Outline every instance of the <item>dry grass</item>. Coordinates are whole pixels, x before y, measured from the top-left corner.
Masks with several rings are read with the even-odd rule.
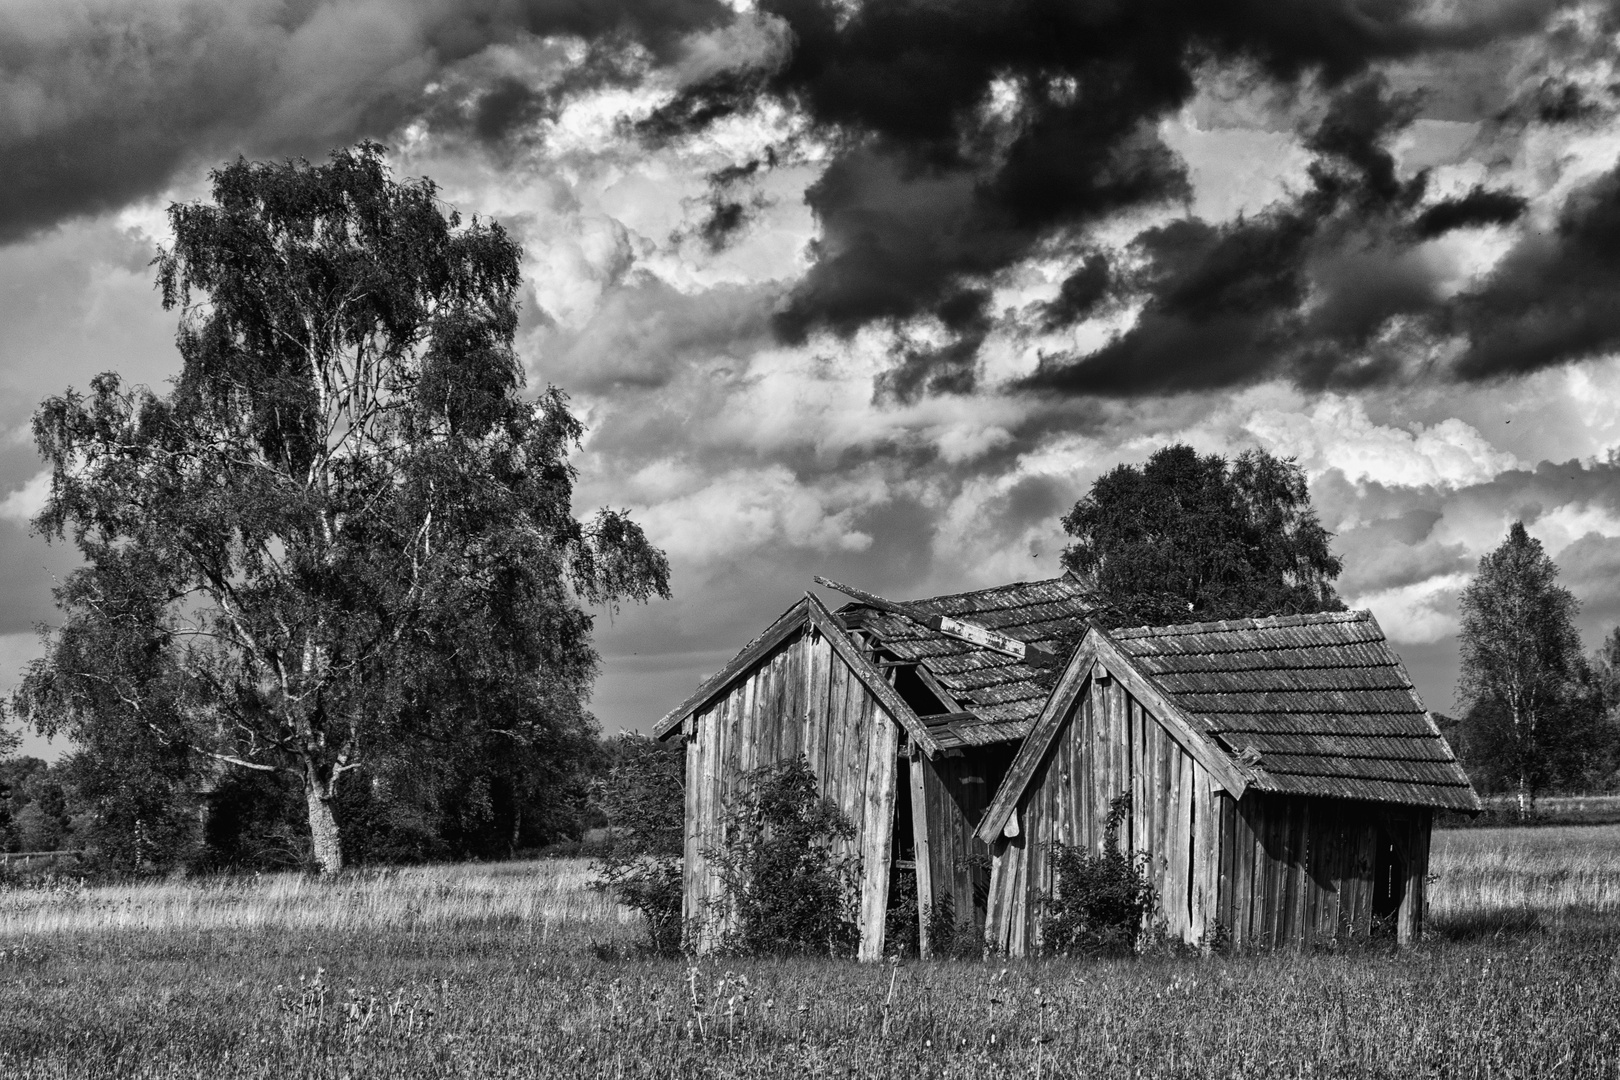
[[[536,1077],[1069,1076],[1429,1076],[1620,1077],[1620,914],[1614,913],[1620,828],[1437,833],[1432,894],[1438,935],[1417,950],[1237,956],[1155,956],[1132,962],[846,964],[814,961],[686,962],[609,958],[591,943],[632,937],[635,924],[588,888],[582,862],[437,868],[358,876],[328,884],[293,877],[0,894],[0,1076],[11,1077]],[[1496,920],[1490,934],[1465,932],[1484,915]]]
[[[395,930],[519,929],[546,942],[554,932],[565,936],[630,937],[638,930],[638,917],[589,886],[590,872],[587,860],[551,860],[519,863],[450,865],[353,872],[333,882],[290,873],[89,887],[67,880],[32,888],[0,889],[0,936],[95,933],[102,931],[226,931],[281,930],[363,931],[386,927]]]
[[[1488,828],[1438,831],[1434,835],[1431,860],[1430,919],[1438,929],[1485,920],[1542,919],[1594,914],[1613,917],[1620,912],[1620,825],[1525,828]]]

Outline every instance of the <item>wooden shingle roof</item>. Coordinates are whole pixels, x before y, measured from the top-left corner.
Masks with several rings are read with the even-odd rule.
[[[1404,667],[1369,611],[1330,613],[1111,631],[1107,636],[1132,665],[1185,714],[1199,732],[1249,768],[1257,790],[1477,810],[1480,805],[1465,774],[1418,695]]]
[[[836,612],[847,626],[867,631],[899,661],[912,661],[944,691],[957,713],[948,718],[921,717],[942,747],[978,745],[1022,739],[1040,712],[1052,684],[1052,672],[928,628],[907,617],[852,602]],[[967,621],[1027,643],[1054,644],[1061,639],[1076,640],[1085,629],[1087,606],[1082,602],[1080,586],[1067,576],[904,602],[928,612]]]

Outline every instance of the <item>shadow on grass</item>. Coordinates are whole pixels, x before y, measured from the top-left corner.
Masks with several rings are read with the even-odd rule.
[[[1544,926],[1542,914],[1531,909],[1513,908],[1468,912],[1430,919],[1425,935],[1440,941],[1460,942],[1528,937],[1543,932]]]

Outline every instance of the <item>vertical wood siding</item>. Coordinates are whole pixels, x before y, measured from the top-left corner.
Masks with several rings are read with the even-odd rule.
[[[1089,680],[1064,720],[1023,804],[1017,809],[1018,836],[997,841],[994,856],[986,932],[990,947],[1018,956],[1037,948],[1042,899],[1053,892],[1054,881],[1049,852],[1053,843],[1102,850],[1110,804],[1121,793],[1131,794],[1131,809],[1120,827],[1119,844],[1143,859],[1160,897],[1160,916],[1172,938],[1195,943],[1205,937],[1216,888],[1210,870],[1202,868],[1200,856],[1213,849],[1215,831],[1208,822],[1213,779],[1115,678],[1105,681]]]
[[[839,806],[856,830],[854,836],[839,844],[839,854],[859,855],[863,872],[858,896],[862,959],[881,957],[889,881],[899,727],[819,633],[808,626],[762,659],[723,695],[688,719],[686,817],[683,915],[699,924],[699,949],[711,948],[730,927],[717,913],[721,890],[718,873],[705,853],[725,843],[720,824],[725,803],[739,793],[742,778],[752,770],[804,755],[818,778],[821,794]]]
[[[1348,800],[1296,797],[1250,792],[1237,804],[1222,792],[1215,799],[1220,839],[1217,875],[1216,921],[1227,929],[1236,945],[1265,948],[1292,947],[1364,940],[1374,932],[1375,869],[1381,836],[1394,843],[1404,868],[1404,897],[1394,919],[1398,939],[1404,944],[1420,936],[1424,911],[1431,812],[1427,809]]]
[[[1169,936],[1192,945],[1210,941],[1222,932],[1244,947],[1292,947],[1365,938],[1374,931],[1375,868],[1379,843],[1392,842],[1400,855],[1405,890],[1393,927],[1403,944],[1421,936],[1432,812],[1426,809],[1348,800],[1285,796],[1251,791],[1236,802],[1117,679],[1087,679],[1016,812],[1017,835],[995,843],[985,939],[991,947],[1017,956],[1036,950],[1042,900],[1054,890],[1048,850],[1054,842],[1101,850],[1109,803],[1119,792],[1131,792],[1131,811],[1119,832],[1121,845],[1145,860],[1160,898],[1160,913]]]

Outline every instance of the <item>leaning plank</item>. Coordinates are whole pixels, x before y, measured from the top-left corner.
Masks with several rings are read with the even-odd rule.
[[[1219,810],[1219,868],[1215,887],[1216,923],[1233,936],[1233,942],[1237,943],[1237,929],[1234,914],[1234,894],[1237,886],[1236,865],[1237,826],[1236,819],[1236,801],[1211,783],[1211,801]]]
[[[991,846],[991,869],[986,912],[985,940],[988,950],[1006,955],[1010,952],[1008,910],[1010,841],[999,837]]]
[[[830,704],[831,649],[824,636],[812,628],[806,632],[810,640],[810,657],[811,669],[807,677],[809,699],[807,710],[806,757],[818,777],[822,796],[826,795],[826,763],[827,747],[831,738],[833,717]]]
[[[880,960],[883,954],[885,923],[890,877],[899,726],[880,711],[871,710],[870,736],[865,781],[866,802],[865,841],[862,852],[863,880],[859,958],[864,961]]]
[[[932,823],[930,819],[926,783],[926,772],[931,764],[919,754],[913,754],[908,762],[909,794],[911,800],[917,901],[919,916],[919,949],[922,960],[931,958],[931,943],[929,937],[930,917],[934,902],[932,846],[931,839]]]

